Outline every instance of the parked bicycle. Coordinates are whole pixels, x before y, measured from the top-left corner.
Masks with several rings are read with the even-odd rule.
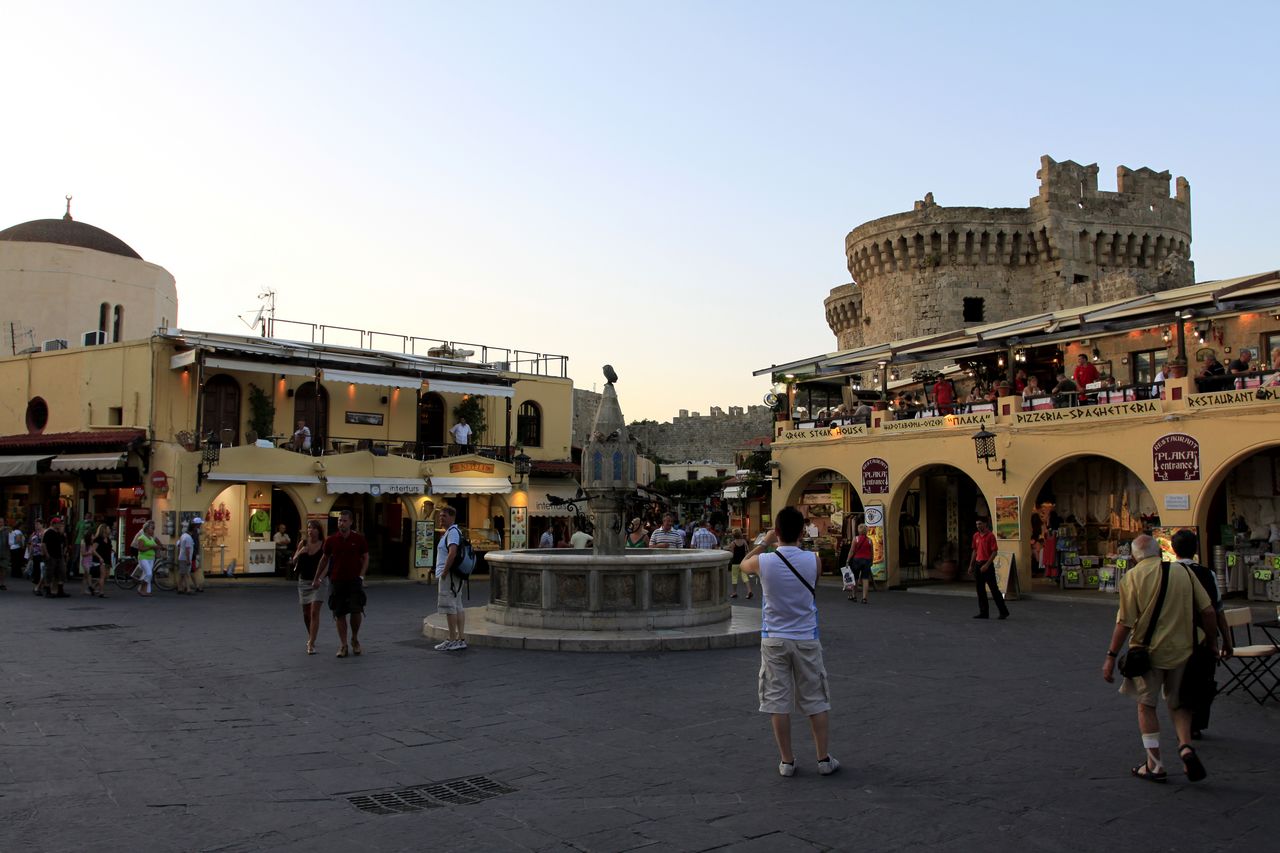
[[[114,581],[119,588],[126,590],[133,590],[138,584],[140,579],[134,576],[135,571],[138,567],[138,560],[134,557],[124,557],[117,562],[111,574]],[[153,565],[152,581],[155,586],[164,591],[171,591],[175,589],[176,580],[171,561],[166,558],[157,558]]]

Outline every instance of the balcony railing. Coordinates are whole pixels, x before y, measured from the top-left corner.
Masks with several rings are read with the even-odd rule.
[[[306,455],[321,456],[367,451],[379,456],[396,456],[423,461],[465,454],[473,454],[503,462],[511,462],[514,457],[514,448],[503,445],[472,444],[464,446],[450,443],[438,445],[409,441],[390,440],[337,436],[328,436],[321,440],[313,440],[313,445]],[[280,449],[292,450],[290,437],[278,442]]]

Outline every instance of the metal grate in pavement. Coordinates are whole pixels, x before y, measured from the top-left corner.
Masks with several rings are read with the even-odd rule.
[[[352,796],[346,799],[359,810],[374,815],[394,815],[453,805],[469,805],[519,790],[499,781],[482,776],[473,776],[405,789]]]
[[[122,626],[112,623],[100,624],[70,626],[52,627],[50,630],[62,632],[74,632],[97,631],[111,630],[120,629]]]

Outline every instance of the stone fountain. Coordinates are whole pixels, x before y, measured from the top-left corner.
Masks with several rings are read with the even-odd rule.
[[[608,364],[603,369],[607,380],[582,459],[581,484],[586,495],[594,529],[592,549],[535,549],[488,552],[485,559],[490,571],[490,600],[486,607],[467,610],[467,639],[470,644],[520,648],[586,651],[669,650],[728,647],[758,642],[759,610],[731,607],[728,598],[730,553],[721,550],[625,549],[625,498],[635,494],[637,448],[628,433],[615,390],[616,374]],[[432,639],[446,636],[443,616],[427,617],[423,634]]]

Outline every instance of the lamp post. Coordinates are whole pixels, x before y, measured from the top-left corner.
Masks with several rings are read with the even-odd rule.
[[[984,428],[980,428],[979,432],[972,436],[975,443],[975,450],[978,461],[984,461],[988,471],[1001,473],[1002,483],[1007,482],[1006,460],[1001,460],[998,468],[991,468],[991,460],[996,457],[995,434],[988,431]]]

